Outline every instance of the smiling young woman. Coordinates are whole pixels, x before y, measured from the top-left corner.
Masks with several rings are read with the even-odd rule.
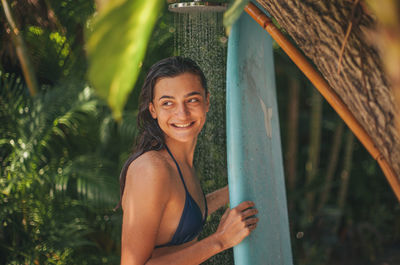
[[[198,136],[205,122],[210,103],[205,76],[196,63],[189,59],[180,57],[171,57],[160,61],[152,66],[142,87],[138,118],[140,133],[134,154],[125,163],[120,176],[121,188],[121,202],[123,214],[121,253],[121,264],[152,264],[199,264],[214,255],[239,243],[256,228],[258,219],[254,216],[257,212],[253,202],[247,201],[232,209],[228,209],[222,217],[216,232],[199,242],[197,238],[203,226],[207,216],[228,202],[228,192],[226,187],[205,196],[193,166],[193,158]]]
[[[185,142],[190,142],[196,145],[197,136],[200,132],[206,120],[206,114],[209,108],[209,95],[202,86],[199,76],[188,72],[189,73],[183,73],[173,78],[161,78],[156,84],[154,91],[154,100],[149,104],[149,109],[153,119],[157,119],[159,126],[164,133],[166,145],[169,141]]]

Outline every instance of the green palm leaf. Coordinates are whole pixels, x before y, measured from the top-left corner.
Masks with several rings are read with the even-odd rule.
[[[87,44],[89,63],[89,79],[101,97],[106,100],[112,111],[115,119],[120,120],[122,116],[122,111],[126,102],[128,95],[137,79],[149,39],[154,25],[163,5],[164,1],[160,0],[148,0],[144,1],[136,0],[109,1],[109,6],[101,11],[94,19],[93,28],[88,37]]]
[[[76,185],[76,190],[79,197],[83,204],[90,205],[97,209],[106,209],[104,208],[112,209],[118,201],[119,197],[119,185],[117,180],[118,170],[114,161],[107,160],[106,158],[101,159],[101,155],[96,153],[87,154],[76,157],[67,164],[63,169],[63,174],[58,178],[57,183],[61,187],[66,187],[72,178],[76,180],[72,182]]]

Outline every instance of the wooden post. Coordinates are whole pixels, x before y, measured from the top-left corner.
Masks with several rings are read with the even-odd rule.
[[[36,77],[33,66],[30,59],[24,40],[21,33],[17,27],[13,18],[11,10],[6,0],[1,0],[3,8],[7,21],[11,28],[12,40],[16,49],[16,52],[19,59],[25,80],[29,90],[31,96],[35,96],[38,90],[38,85]]]

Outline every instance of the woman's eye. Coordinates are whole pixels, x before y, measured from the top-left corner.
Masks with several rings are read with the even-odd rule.
[[[191,102],[196,102],[200,101],[196,98],[191,98],[193,99],[189,99],[189,102],[193,103]]]
[[[161,104],[164,106],[171,106],[172,104],[172,102],[168,101],[166,101]]]

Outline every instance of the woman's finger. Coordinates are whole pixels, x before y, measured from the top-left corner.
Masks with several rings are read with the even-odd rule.
[[[253,224],[252,224],[248,226],[248,228],[250,231],[251,232],[257,227],[257,223]]]
[[[250,201],[245,201],[241,203],[235,207],[238,211],[242,211],[248,208],[253,207],[255,206],[254,202]]]
[[[257,223],[259,219],[255,217],[251,217],[253,218],[249,218],[245,220],[246,227],[248,227]]]
[[[242,212],[242,217],[245,219],[251,216],[253,216],[257,214],[258,212],[258,210],[254,208],[249,208],[251,209],[247,209]]]

